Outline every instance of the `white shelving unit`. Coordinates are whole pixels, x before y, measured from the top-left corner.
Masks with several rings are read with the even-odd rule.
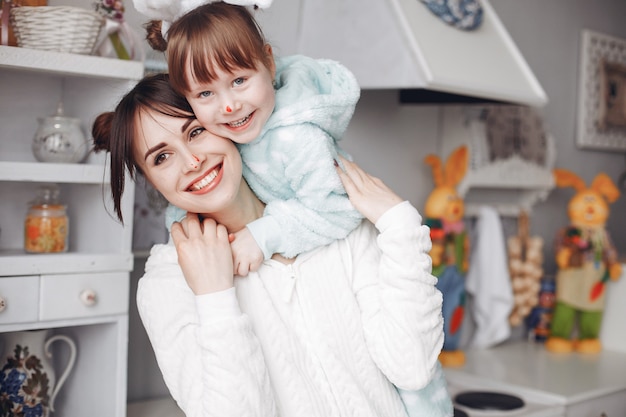
[[[128,180],[125,186],[123,204],[124,226],[118,222],[113,211],[106,155],[90,154],[83,164],[37,163],[31,151],[31,142],[38,126],[37,118],[52,115],[59,101],[63,102],[66,115],[80,119],[87,138],[96,115],[104,111],[112,110],[121,97],[143,76],[143,64],[138,62],[0,46],[0,297],[7,306],[0,313],[0,345],[4,333],[38,329],[51,329],[52,333],[68,335],[76,342],[78,352],[75,367],[56,398],[54,415],[67,416],[122,417],[126,416],[126,398],[129,286],[130,272],[133,266],[132,235],[134,184]],[[69,251],[57,254],[26,254],[23,249],[23,226],[28,204],[34,197],[38,186],[51,183],[58,184],[61,190],[60,199],[68,206],[69,226]],[[82,302],[80,295],[86,289],[96,295],[96,304]],[[55,355],[61,367],[64,362],[63,345]]]

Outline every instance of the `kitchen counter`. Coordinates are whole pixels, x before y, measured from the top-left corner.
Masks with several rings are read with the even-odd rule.
[[[626,416],[626,353],[606,350],[596,355],[568,354],[556,354],[547,351],[542,344],[524,341],[500,345],[491,349],[471,350],[466,351],[466,364],[458,368],[445,368],[446,375],[451,379],[468,377],[489,381],[489,385],[497,387],[501,390],[515,393],[526,392],[533,392],[554,403],[565,406],[567,417],[577,415],[576,408],[585,407],[598,401],[616,411],[606,414],[610,417],[617,416]]]

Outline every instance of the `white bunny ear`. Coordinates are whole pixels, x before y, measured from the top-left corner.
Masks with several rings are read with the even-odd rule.
[[[221,0],[133,0],[134,7],[137,11],[151,19],[162,21],[162,25],[161,30],[163,37],[167,38],[167,31],[173,22],[188,12],[202,5],[216,2]],[[225,3],[242,6],[257,6],[263,9],[270,7],[273,0],[224,0]]]
[[[132,0],[137,11],[151,19],[167,21],[172,22],[179,18],[186,13],[202,5],[219,1],[220,0]],[[273,0],[224,0],[225,3],[242,6],[257,6],[260,8],[269,8]]]
[[[265,9],[270,7],[272,3],[273,0],[224,0],[225,3],[234,4],[232,5],[249,6],[257,6],[260,8]]]
[[[180,2],[169,0],[133,0],[134,8],[140,13],[151,19],[169,21],[173,21],[180,12]]]

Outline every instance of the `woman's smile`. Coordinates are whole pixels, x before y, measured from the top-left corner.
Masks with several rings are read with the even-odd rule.
[[[221,163],[210,170],[201,178],[190,185],[187,190],[196,194],[204,194],[209,192],[215,188],[219,183],[222,177],[223,173],[222,166],[224,165]]]

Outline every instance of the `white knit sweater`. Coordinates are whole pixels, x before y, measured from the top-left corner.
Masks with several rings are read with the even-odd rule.
[[[407,201],[386,212],[375,226],[366,221],[345,239],[301,255],[290,266],[268,259],[256,273],[235,279],[235,289],[195,297],[184,280],[173,244],[157,245],[153,248],[138,289],[137,300],[140,314],[152,344],[165,381],[173,397],[188,417],[242,417],[246,416],[319,417],[347,416],[362,417],[406,416],[403,405],[393,384],[404,389],[424,388],[432,376],[443,341],[441,308],[442,296],[435,286],[436,279],[431,274],[429,229],[421,224],[421,216]]]

